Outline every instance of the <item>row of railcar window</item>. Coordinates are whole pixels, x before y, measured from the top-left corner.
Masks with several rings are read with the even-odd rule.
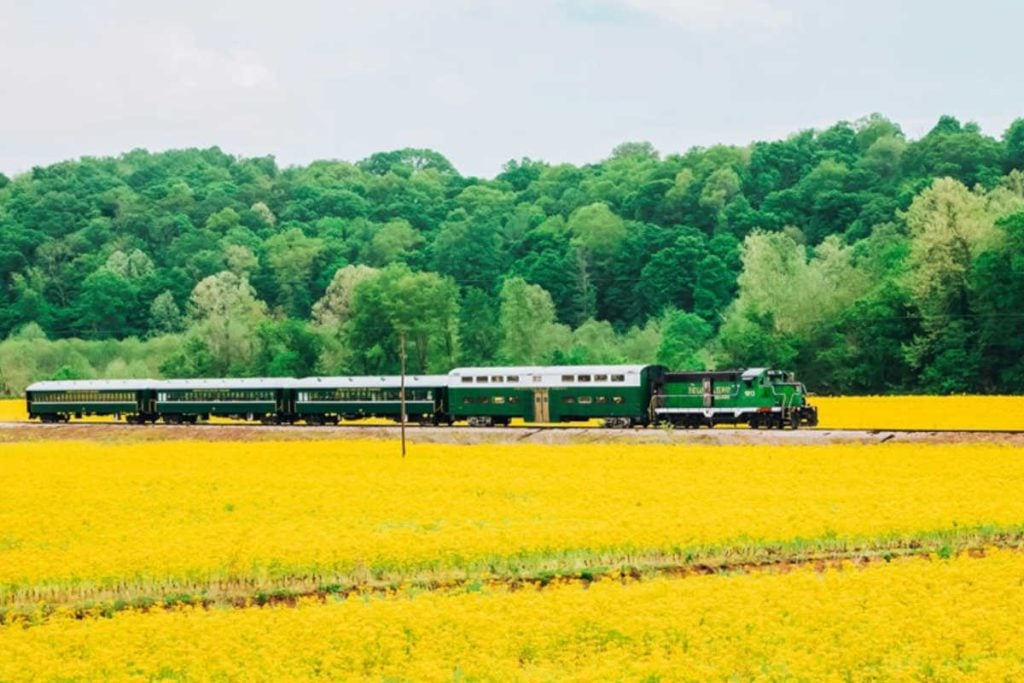
[[[626,382],[625,375],[619,374],[597,374],[593,375],[583,374],[579,375],[561,375],[560,380],[564,383],[610,382]],[[462,376],[459,382],[464,384],[505,383],[520,383],[520,376],[499,376]],[[542,375],[534,375],[530,377],[534,383],[540,383],[544,381]]]
[[[257,390],[205,389],[203,390],[186,390],[158,392],[158,401],[165,402],[230,401],[275,401],[275,392],[271,390]]]
[[[132,402],[136,400],[135,392],[121,391],[77,391],[73,392],[61,391],[57,392],[51,391],[37,393],[36,400],[40,402],[63,403],[92,402]]]

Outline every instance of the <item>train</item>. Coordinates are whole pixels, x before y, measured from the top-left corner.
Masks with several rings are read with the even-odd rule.
[[[325,425],[368,418],[402,419],[402,394],[404,386],[405,421],[427,425],[451,425],[457,422],[476,427],[507,426],[515,419],[528,423],[559,423],[598,420],[611,429],[665,425],[684,428],[712,427],[723,424],[776,429],[818,425],[818,409],[809,403],[806,387],[790,372],[768,368],[715,371],[672,371],[661,365],[603,365],[474,367],[455,368],[445,375],[359,376],[290,378],[69,380],[36,382],[25,389],[28,417],[48,423],[64,422],[89,416],[110,416],[131,423],[191,424],[217,417],[273,424]]]

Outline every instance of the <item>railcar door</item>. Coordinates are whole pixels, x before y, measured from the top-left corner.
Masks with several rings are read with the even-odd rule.
[[[703,378],[703,404],[704,408],[709,408],[713,407],[714,403],[713,384],[712,379],[709,375]]]
[[[549,393],[548,389],[535,389],[533,395],[534,401],[533,422],[550,422],[549,397]]]

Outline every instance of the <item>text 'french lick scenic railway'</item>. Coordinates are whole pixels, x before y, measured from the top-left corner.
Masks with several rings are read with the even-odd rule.
[[[44,381],[30,385],[26,391],[28,415],[44,422],[60,422],[92,415],[109,416],[139,424],[160,421],[171,424],[191,423],[221,417],[272,424],[336,424],[343,420],[386,418],[401,421],[403,403],[407,420],[426,425],[448,425],[463,421],[472,426],[507,426],[514,418],[531,424],[602,420],[605,427],[668,425],[690,428],[723,424],[778,429],[818,425],[817,409],[808,403],[807,389],[789,372],[764,368],[724,371],[670,371],[659,365],[584,365],[576,366],[460,367],[444,375],[416,376],[361,376],[286,378]]]

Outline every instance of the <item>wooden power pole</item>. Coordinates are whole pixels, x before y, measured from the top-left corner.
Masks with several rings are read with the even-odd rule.
[[[400,412],[401,450],[402,458],[406,457],[406,405],[405,384],[406,362],[406,356],[405,333],[400,331],[400,363],[401,367],[400,384]]]

